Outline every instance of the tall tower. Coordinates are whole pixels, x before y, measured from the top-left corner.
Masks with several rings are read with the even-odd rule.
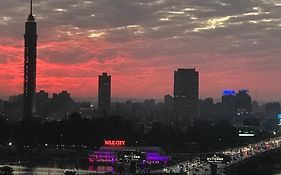
[[[99,75],[99,79],[98,98],[98,108],[99,110],[104,116],[109,114],[110,113],[111,101],[111,76],[106,73],[102,73],[102,75]]]
[[[35,111],[35,102],[36,80],[36,68],[37,46],[37,25],[34,17],[32,13],[32,0],[30,0],[30,13],[27,20],[25,24],[25,32],[24,37],[25,41],[24,50],[24,90],[23,95],[24,93],[23,102],[23,117],[26,118],[30,118],[34,115]]]
[[[192,69],[178,69],[178,70],[174,72],[174,106],[176,117],[180,120],[189,122],[197,118],[198,116],[198,112],[199,90],[199,72],[194,69],[196,68]]]

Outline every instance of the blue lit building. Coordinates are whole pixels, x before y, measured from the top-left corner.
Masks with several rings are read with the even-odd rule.
[[[222,97],[222,112],[223,118],[230,121],[231,122],[233,122],[234,117],[236,117],[237,113],[237,105],[236,92],[233,90],[224,90]]]

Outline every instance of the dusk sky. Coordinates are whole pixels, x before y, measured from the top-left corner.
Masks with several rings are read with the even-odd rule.
[[[179,68],[196,68],[200,73],[200,98],[211,97],[220,98],[223,89],[249,89],[253,99],[268,101],[281,101],[281,0],[34,0],[34,13],[38,26],[38,36],[37,92],[42,89],[52,93],[67,90],[75,97],[86,98],[95,98],[97,94],[97,79],[99,74],[106,72],[112,75],[112,91],[113,97],[132,98],[155,98],[160,99],[167,94],[173,94],[173,71]],[[4,98],[23,92],[23,42],[24,25],[29,12],[29,0],[0,0],[0,97]]]

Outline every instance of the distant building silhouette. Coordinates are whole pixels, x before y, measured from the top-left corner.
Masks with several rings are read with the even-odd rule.
[[[54,93],[50,101],[48,113],[49,120],[57,120],[65,118],[70,114],[74,112],[75,110],[75,101],[72,99],[71,94],[66,91],[62,91],[61,93]]]
[[[164,105],[166,110],[170,112],[174,111],[173,110],[174,100],[172,96],[170,95],[165,95],[164,98]]]
[[[270,102],[272,103],[267,103],[264,105],[265,115],[266,113],[266,118],[271,119],[276,119],[279,113],[280,115],[281,111],[281,106],[279,102]]]
[[[237,103],[236,92],[233,90],[224,90],[222,97],[222,114],[224,119],[229,120],[232,124],[234,119],[237,115]]]
[[[4,110],[4,100],[0,99],[0,117],[3,112]]]
[[[43,90],[38,91],[40,92],[36,92],[36,115],[40,116],[41,117],[46,118],[48,116],[49,102],[48,93]]]
[[[23,100],[23,116],[24,118],[28,118],[32,117],[35,113],[35,102],[36,80],[36,68],[37,46],[37,25],[34,17],[32,13],[32,0],[31,0],[30,9],[30,13],[27,20],[25,24],[25,32],[24,36],[25,40],[24,59],[24,90],[23,95],[24,93]]]
[[[174,108],[177,119],[190,122],[198,117],[198,112],[199,90],[199,72],[194,69],[196,68],[192,69],[178,69],[178,70],[174,72]]]
[[[200,119],[203,120],[213,120],[214,118],[214,102],[212,98],[207,98],[203,100],[200,100],[199,103],[199,107]]]
[[[111,76],[106,73],[102,73],[102,75],[99,75],[99,82],[98,87],[99,85],[98,92],[98,110],[104,115],[106,115],[110,113],[111,103]]]
[[[23,104],[23,96],[21,93],[20,95],[16,95],[12,96],[9,97],[9,100],[5,101],[3,105],[3,112],[6,118],[10,121],[19,121],[17,120],[21,119],[23,108],[22,110]]]
[[[222,101],[223,117],[228,120],[232,122],[236,125],[242,125],[245,119],[252,116],[252,102],[251,97],[248,93],[248,90],[241,89],[237,94],[234,90],[226,90],[223,92]]]
[[[251,97],[248,93],[248,90],[244,89],[242,90],[238,90],[240,91],[236,94],[237,100],[237,115],[240,116],[249,116],[252,112],[252,101]]]

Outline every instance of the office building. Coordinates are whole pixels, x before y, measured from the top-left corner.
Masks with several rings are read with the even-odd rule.
[[[237,115],[237,103],[236,92],[233,90],[224,90],[222,97],[222,111],[223,119],[230,121],[232,124],[234,119]]]
[[[102,75],[99,75],[98,90],[98,109],[102,114],[104,116],[109,114],[110,113],[111,103],[111,76],[106,73],[102,73]]]
[[[251,97],[248,92],[248,90],[244,89],[240,90],[239,91],[236,95],[237,99],[237,115],[240,116],[249,116],[252,112],[252,101]]]
[[[178,69],[178,70],[174,72],[174,106],[175,114],[177,119],[190,122],[197,118],[198,116],[198,112],[199,90],[199,72],[194,69],[196,68],[192,69]]]

